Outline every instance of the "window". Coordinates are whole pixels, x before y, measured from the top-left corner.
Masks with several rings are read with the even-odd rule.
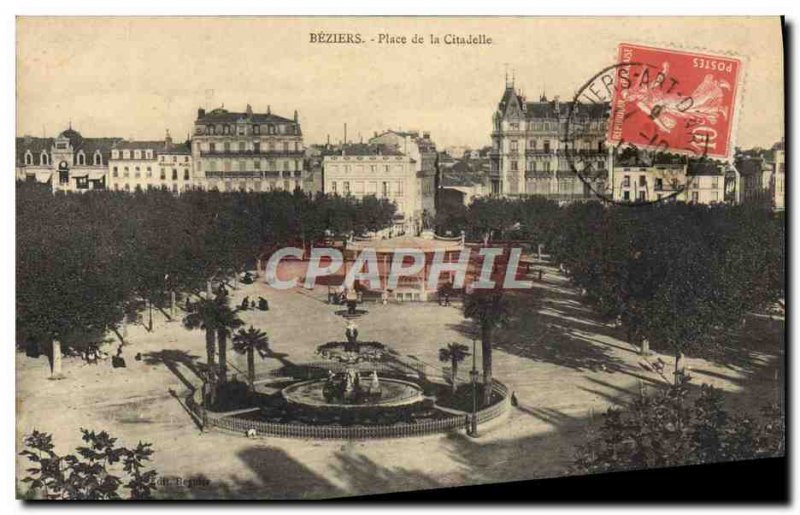
[[[515,172],[518,171],[518,163],[516,160],[512,160],[511,162],[510,160],[510,170]]]
[[[718,177],[712,177],[711,182],[711,187],[715,189],[718,188]]]
[[[135,167],[135,172],[134,177],[136,178],[140,178],[141,174],[140,171],[140,167],[138,166]]]
[[[102,157],[99,151],[95,153],[93,157],[93,163],[96,167],[102,165]]]
[[[166,180],[166,174],[164,169],[162,167],[160,173],[160,179],[163,180],[161,181]]]
[[[214,152],[216,151],[215,147],[215,143],[214,142],[210,142],[209,145],[209,150],[210,152]],[[163,161],[163,157],[162,155],[162,159]]]
[[[381,188],[382,195],[383,197],[387,197],[388,195],[389,186],[388,185],[389,183],[384,181],[383,183],[382,181],[382,190]]]
[[[256,160],[253,162],[253,166],[255,170],[260,170],[261,166],[261,164],[260,160]]]
[[[245,152],[246,148],[246,146],[245,142],[239,142],[238,144],[238,148],[239,152]]]
[[[126,165],[123,170],[123,177],[127,178],[128,176],[129,178],[129,169]]]
[[[350,185],[349,181],[344,181],[343,184],[343,193],[346,195],[350,193]],[[286,181],[284,182],[288,185],[288,181]],[[288,190],[288,186],[287,187]]]
[[[254,149],[254,153],[260,153],[260,142],[254,142],[253,145]]]
[[[283,141],[282,146],[284,152],[288,152],[289,148],[288,147],[288,142]]]
[[[656,178],[655,181],[655,187],[654,187],[656,191],[662,191],[663,189],[663,179],[661,178]]]
[[[624,191],[623,194],[623,200],[628,201],[630,200],[630,192],[628,191]]]
[[[692,202],[697,203],[699,199],[699,193],[695,191],[691,193],[691,198]]]
[[[178,173],[177,169],[173,168],[172,171],[172,179],[173,181],[177,181],[178,179]]]
[[[260,132],[260,126],[256,125],[254,125],[253,128],[253,133],[255,134],[259,134]]]
[[[77,164],[80,166],[84,166],[86,163],[85,156],[81,151],[77,156]]]
[[[332,181],[331,184],[331,191],[332,193],[336,193],[337,191],[337,185],[336,181]]]
[[[146,178],[152,178],[152,169],[149,165],[146,170],[147,172],[146,176],[148,177]]]
[[[533,150],[534,150],[537,148],[537,144],[536,140],[532,139],[529,142],[529,148]]]
[[[646,177],[645,175],[640,175],[639,178],[639,187],[646,187],[647,184]]]
[[[26,165],[33,165],[33,157],[29,150],[27,151],[25,155],[24,160]]]
[[[543,149],[545,153],[549,153],[550,151],[550,141],[545,139],[543,143],[544,147]]]
[[[224,146],[224,152],[229,153],[231,149],[230,144],[230,142],[224,142],[223,148]]]
[[[185,169],[184,172],[183,177],[184,181],[186,181],[190,180],[190,174],[188,169]]]
[[[511,140],[510,143],[510,151],[515,153],[518,152],[518,141],[516,140]]]
[[[647,192],[642,190],[638,192],[638,199],[641,203],[642,202],[646,201],[646,198]]]
[[[134,153],[134,159],[138,159],[137,160],[141,159],[141,151],[139,150],[135,150]]]
[[[112,176],[114,177],[118,177],[118,167],[114,166],[112,170]]]
[[[402,196],[403,194],[403,183],[402,181],[398,181],[396,184],[396,190],[397,196]]]
[[[622,186],[624,188],[629,188],[630,186],[630,176],[626,175],[623,177]]]

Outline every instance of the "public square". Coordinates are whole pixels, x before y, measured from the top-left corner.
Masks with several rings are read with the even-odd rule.
[[[474,439],[460,431],[433,436],[363,441],[315,440],[257,437],[201,430],[183,404],[187,392],[202,385],[194,364],[206,360],[203,331],[187,331],[180,323],[183,311],[170,323],[157,311],[152,333],[142,325],[130,325],[123,353],[127,368],[112,368],[109,363],[87,364],[78,357],[64,358],[62,380],[44,380],[51,370],[46,356],[34,360],[17,353],[18,449],[24,435],[34,429],[53,434],[57,451],[68,451],[80,444],[79,427],[104,429],[127,445],[142,441],[153,443],[152,466],[159,471],[160,485],[156,496],[174,498],[325,498],[560,476],[567,473],[577,445],[609,406],[627,402],[643,389],[655,389],[665,381],[643,366],[639,349],[625,340],[624,332],[600,321],[556,268],[538,261],[535,266],[545,271],[542,282],[535,282],[534,296],[540,299],[539,310],[520,323],[498,330],[494,345],[494,375],[515,392],[517,403],[507,418],[494,422]],[[783,353],[784,319],[752,313],[738,335],[731,338],[725,364],[688,357],[688,369],[695,382],[714,385],[724,391],[726,404],[735,410],[755,413],[783,391],[779,371]],[[268,332],[272,353],[295,363],[314,361],[318,344],[342,338],[346,321],[336,313],[342,307],[328,304],[326,289],[277,291],[259,282],[230,290],[233,306],[244,297],[269,299],[270,311],[251,310],[239,313],[244,322]],[[439,368],[438,349],[452,340],[472,346],[473,323],[463,318],[458,301],[450,306],[415,302],[382,304],[378,302],[359,306],[369,312],[356,320],[363,340],[379,340],[399,353]],[[274,379],[269,373],[282,365],[278,358],[256,359],[256,378],[266,389]],[[245,377],[246,357],[228,350],[229,373]],[[471,357],[459,368],[459,380],[467,382]],[[17,478],[23,477],[25,462],[17,461]],[[663,354],[662,359],[671,366],[674,358]]]

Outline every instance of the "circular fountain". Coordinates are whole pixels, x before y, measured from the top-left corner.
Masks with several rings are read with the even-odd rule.
[[[351,371],[332,375],[327,379],[314,379],[293,384],[283,389],[280,394],[289,405],[309,410],[317,409],[322,411],[345,410],[352,412],[378,407],[388,408],[413,405],[424,400],[423,390],[412,382],[391,378],[377,379],[378,389],[374,387],[375,382],[372,378],[379,378],[375,372],[365,374]],[[358,379],[348,379],[348,374],[352,378],[355,373]],[[346,386],[352,380],[351,387]]]

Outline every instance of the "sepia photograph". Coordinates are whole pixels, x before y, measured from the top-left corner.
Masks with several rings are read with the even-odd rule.
[[[776,485],[787,482],[787,338],[786,19],[777,16],[19,16],[15,23],[14,132],[14,273],[14,439],[16,499],[25,501],[256,500],[360,499],[510,484],[522,495],[546,481],[580,481],[682,469],[683,482],[653,482],[625,495],[677,499],[714,464],[780,464],[754,476]],[[744,493],[729,483],[714,488],[731,500]],[[589,491],[576,488],[564,496],[578,502]]]

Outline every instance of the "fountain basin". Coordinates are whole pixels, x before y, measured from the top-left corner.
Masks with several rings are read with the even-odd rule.
[[[384,408],[411,406],[424,400],[423,390],[417,385],[411,382],[398,379],[382,377],[380,380],[381,396],[367,399],[359,403],[351,403],[333,400],[329,401],[325,399],[323,391],[327,379],[314,379],[293,384],[286,387],[281,391],[281,395],[290,406],[326,410],[335,409],[339,410],[354,411],[379,407]],[[368,382],[368,376],[363,376],[362,381]]]

